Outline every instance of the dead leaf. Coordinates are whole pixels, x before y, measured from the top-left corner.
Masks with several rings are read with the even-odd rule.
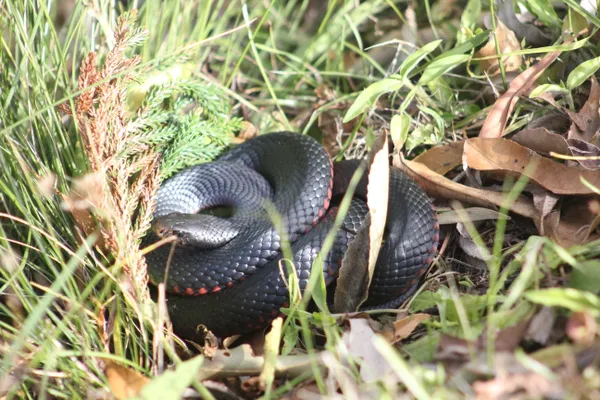
[[[373,339],[376,335],[366,319],[349,319],[350,329],[343,334],[342,340],[346,345],[350,354],[362,360],[360,364],[360,375],[365,382],[373,382],[379,380],[391,370],[390,366],[373,344]]]
[[[556,242],[562,246],[567,248],[572,246],[586,243],[598,239],[600,235],[594,232],[597,226],[597,220],[596,215],[592,210],[590,206],[590,200],[583,198],[567,199],[563,204],[561,210],[556,210],[544,217],[543,224],[544,234],[550,237]]]
[[[413,314],[401,319],[394,322],[395,334],[393,343],[396,343],[410,336],[416,327],[421,323],[431,318],[430,314],[419,313]]]
[[[589,170],[596,171],[600,169],[600,148],[593,144],[580,139],[572,138],[567,140],[571,154],[574,156],[589,157],[588,159],[578,159],[577,162],[583,167]]]
[[[569,154],[569,145],[563,136],[552,132],[545,128],[534,128],[532,129],[526,129],[519,132],[512,136],[511,139],[515,142],[536,152],[548,155],[552,152],[560,154]]]
[[[263,391],[264,389],[273,383],[275,376],[275,366],[276,358],[279,353],[282,330],[283,318],[277,317],[271,324],[271,330],[265,336],[265,344],[264,346],[265,360],[262,372],[259,376],[260,386]]]
[[[561,54],[561,50],[545,54],[540,62],[530,67],[513,80],[505,93],[501,95],[492,107],[481,129],[479,138],[498,138],[503,137],[506,124],[518,100],[518,97],[524,94],[530,89],[537,79],[556,59]],[[569,41],[573,39],[567,39],[565,44]]]
[[[443,145],[433,147],[413,159],[414,162],[418,162],[423,164],[436,173],[443,175],[460,165],[461,166],[464,141],[456,141]]]
[[[514,5],[512,0],[503,0],[497,2],[499,6],[498,11],[498,17],[509,29],[515,33],[519,40],[525,39],[528,44],[536,47],[543,46],[550,44],[552,40],[551,36],[543,32],[535,26],[531,24],[526,24],[520,21],[516,15],[514,9]]]
[[[120,365],[108,359],[105,363],[105,371],[110,388],[114,396],[118,399],[128,399],[136,396],[140,393],[144,386],[150,382],[150,379],[144,376],[138,372]]]
[[[595,78],[591,77],[591,89],[588,99],[580,111],[577,113],[567,110],[567,112],[573,122],[569,130],[567,137],[569,139],[578,139],[590,143],[600,128],[600,116],[599,112],[600,104],[600,86]]]
[[[465,221],[465,217],[469,221],[473,222],[478,221],[498,219],[502,214],[496,211],[487,208],[479,207],[472,207],[470,208],[466,208],[459,212],[452,210],[444,212],[438,214],[438,223],[441,225],[456,224]],[[510,216],[504,215],[504,218],[510,220]]]
[[[592,344],[595,338],[599,333],[598,324],[595,319],[590,313],[584,312],[574,312],[569,318],[566,325],[566,332],[568,336],[574,343],[588,346]]]
[[[240,131],[236,137],[232,138],[232,142],[237,144],[242,143],[255,137],[258,135],[258,128],[250,122],[246,121],[242,121],[242,126]]]
[[[387,216],[389,188],[389,152],[386,134],[382,134],[375,141],[370,154],[369,171],[367,185],[367,202],[369,214],[363,226],[368,228],[368,234],[362,227],[353,241],[343,259],[334,296],[334,309],[338,312],[354,312],[366,300],[383,238]],[[365,250],[365,243],[369,244]]]
[[[498,352],[512,352],[517,349],[520,343],[524,338],[530,323],[530,318],[528,317],[515,324],[515,325],[504,328],[497,332],[496,336],[495,351]],[[487,345],[487,334],[483,333],[479,339],[480,346],[483,350]]]
[[[526,339],[534,341],[542,345],[546,345],[550,337],[556,318],[554,309],[551,307],[544,307],[532,318],[525,336]]]
[[[216,353],[219,347],[219,341],[217,337],[210,331],[206,330],[204,337],[204,345],[202,348],[202,354],[208,358],[212,358]]]
[[[481,171],[500,171],[520,175],[525,174],[534,182],[553,193],[570,195],[581,194],[591,194],[595,192],[583,184],[580,178],[584,178],[594,186],[600,187],[600,173],[570,167],[545,158],[530,150],[512,141],[500,138],[494,139],[474,138],[469,140],[465,143],[464,158],[466,164],[473,169]],[[531,164],[536,166],[534,170],[527,169]]]
[[[401,169],[418,183],[430,196],[456,200],[475,205],[491,208],[499,207],[503,205],[505,194],[498,192],[483,190],[470,187],[454,182],[431,170],[421,163],[403,159],[399,156],[394,156],[393,165]],[[535,219],[538,215],[537,211],[530,200],[523,196],[519,196],[513,204],[511,210],[512,212],[530,218]]]
[[[490,56],[497,57],[496,42],[497,41],[500,54],[507,54],[522,50],[519,41],[513,32],[507,28],[505,24],[498,20],[495,32],[490,33],[488,43],[476,53],[476,56],[484,58],[479,61],[482,69],[490,75],[496,75],[500,73],[499,62],[498,58],[485,58]],[[502,57],[502,61],[505,71],[509,72],[519,70],[522,62],[522,56],[518,54]]]
[[[559,133],[566,132],[569,127],[571,122],[569,117],[563,113],[555,112],[549,112],[533,120],[526,126],[526,130],[541,128],[544,128],[553,133]]]
[[[62,195],[63,199],[62,207],[73,215],[76,223],[86,237],[90,235],[98,230],[98,223],[95,217],[99,214],[106,218],[103,222],[106,224],[113,218],[110,218],[111,211],[98,209],[101,204],[105,204],[104,197],[106,192],[104,175],[99,172],[87,174],[74,180],[73,187],[68,195]],[[105,249],[104,235],[99,235],[96,244],[101,249]]]
[[[481,248],[475,243],[470,234],[466,228],[463,223],[458,223],[455,229],[459,232],[458,239],[459,245],[462,250],[469,256],[476,260],[481,261],[489,261],[492,257],[490,253],[489,249],[485,249]],[[485,267],[486,265],[485,263],[481,264]]]
[[[545,223],[546,217],[555,211],[555,207],[559,200],[559,196],[553,194],[544,190],[539,190],[539,193],[533,192],[533,202],[535,206],[540,212],[540,222],[539,230],[540,234],[545,235],[546,233],[546,225]]]
[[[475,344],[464,339],[445,334],[441,334],[435,356],[435,360],[441,361],[464,362],[468,360],[470,355],[471,350],[476,350]]]

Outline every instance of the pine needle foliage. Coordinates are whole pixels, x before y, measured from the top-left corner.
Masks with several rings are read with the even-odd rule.
[[[135,152],[148,146],[161,155],[160,179],[165,179],[188,166],[212,160],[221,153],[235,132],[242,128],[242,120],[238,118],[230,118],[230,108],[219,88],[205,83],[188,80],[181,80],[153,86],[149,90],[138,112],[138,116],[134,121],[137,126],[137,134],[134,145],[129,150]]]

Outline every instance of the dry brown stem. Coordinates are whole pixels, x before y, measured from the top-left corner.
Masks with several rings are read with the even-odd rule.
[[[98,55],[91,51],[81,63],[78,87],[81,94],[75,101],[75,115],[85,152],[89,161],[90,172],[101,178],[93,181],[100,186],[89,192],[98,193],[94,198],[86,198],[90,210],[101,223],[101,232],[105,249],[113,255],[117,264],[123,267],[129,281],[140,286],[132,293],[146,293],[144,289],[147,279],[144,257],[139,252],[138,243],[146,231],[152,216],[152,198],[158,187],[158,168],[159,155],[149,149],[144,152],[137,152],[134,158],[124,156],[124,152],[136,131],[129,120],[126,104],[126,87],[133,78],[133,71],[140,61],[139,56],[127,57],[125,52],[145,33],[132,31],[131,23],[134,19],[135,13],[120,18],[114,33],[114,45],[107,55],[100,70],[98,66]],[[63,111],[73,116],[69,107],[62,107]],[[89,228],[81,227],[85,234],[89,234]]]

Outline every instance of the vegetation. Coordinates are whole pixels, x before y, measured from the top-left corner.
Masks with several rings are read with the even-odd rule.
[[[401,2],[390,0],[287,1],[175,0],[55,2],[0,0],[1,43],[0,102],[0,396],[7,398],[177,398],[188,396],[247,398],[304,398],[318,394],[351,398],[600,398],[600,299],[599,173],[600,89],[595,77],[600,65],[597,10],[571,0]],[[421,290],[401,310],[357,315],[332,314],[324,307],[313,313],[306,312],[306,301],[293,301],[287,321],[276,320],[269,334],[254,339],[254,348],[237,343],[226,351],[211,343],[184,343],[171,333],[161,296],[156,303],[149,297],[145,263],[140,243],[151,222],[153,197],[161,181],[186,166],[216,158],[229,145],[262,132],[284,129],[311,134],[336,158],[365,156],[378,136],[389,133],[395,148],[393,163],[411,175],[435,199],[442,228],[440,251]],[[325,290],[317,285],[309,295],[320,303]]]

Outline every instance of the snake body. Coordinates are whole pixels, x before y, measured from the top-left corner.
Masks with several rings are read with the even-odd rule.
[[[327,234],[333,227],[338,208],[331,203],[333,199],[344,193],[359,162],[351,161],[333,163],[324,148],[311,137],[289,132],[279,132],[259,136],[236,147],[213,162],[190,167],[164,182],[158,192],[154,227],[161,235],[172,234],[179,236],[179,244],[172,253],[169,246],[162,246],[146,256],[150,278],[155,283],[165,282],[169,294],[167,304],[175,332],[186,339],[198,337],[197,327],[202,324],[219,336],[244,333],[264,327],[279,314],[280,308],[288,306],[288,287],[282,276],[281,263],[281,238],[273,223],[273,215],[264,210],[267,201],[281,218],[283,231],[289,241],[300,289],[306,289],[312,264],[320,250]],[[388,213],[386,232],[365,306],[371,308],[396,307],[413,293],[437,250],[438,228],[435,211],[429,199],[418,185],[398,169],[391,168]],[[365,174],[357,186],[354,197],[332,247],[322,265],[326,283],[334,282],[342,259],[369,211],[366,205],[367,178]],[[219,206],[232,208],[232,215],[225,218],[199,212]]]

